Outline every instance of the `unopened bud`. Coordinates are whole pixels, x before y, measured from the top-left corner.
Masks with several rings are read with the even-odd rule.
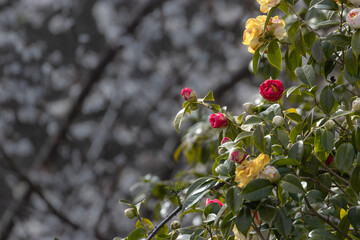
[[[183,97],[185,101],[191,102],[195,102],[197,99],[196,94],[192,89],[185,87],[187,88],[182,89],[181,94]]]
[[[136,216],[136,213],[134,209],[133,208],[129,208],[125,210],[124,213],[127,218],[132,219]]]
[[[360,98],[356,98],[353,102],[352,105],[352,109],[355,113],[360,114]]]
[[[181,225],[179,221],[173,221],[171,224],[171,229],[174,230],[178,229],[182,226]]]
[[[284,118],[280,116],[275,116],[272,121],[274,121],[272,122],[276,125],[275,126],[279,127],[284,126],[285,122]]]
[[[335,123],[333,120],[327,120],[324,125],[327,130],[330,130],[334,128],[336,124]]]
[[[191,103],[189,107],[190,109],[190,110],[194,111],[198,109],[198,104],[194,103]]]
[[[250,115],[254,114],[255,106],[253,103],[249,102],[243,104],[243,109],[246,113]]]
[[[229,156],[230,160],[236,163],[241,164],[244,160],[246,158],[247,154],[245,153],[240,149],[232,149]]]
[[[268,180],[273,183],[275,183],[279,181],[280,180],[280,176],[279,172],[275,167],[268,165],[262,170],[259,176],[259,178],[267,179]]]

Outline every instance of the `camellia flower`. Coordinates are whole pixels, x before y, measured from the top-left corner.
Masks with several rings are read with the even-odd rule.
[[[182,89],[181,94],[183,97],[185,101],[196,101],[196,95],[194,91],[192,89],[185,87],[186,88]]]
[[[280,3],[281,0],[257,0],[257,2],[261,5],[260,7],[260,11],[263,13],[267,13],[270,9],[271,8],[275,6]]]
[[[246,160],[244,160],[240,166],[236,168],[236,172],[235,181],[239,184],[237,185],[241,188],[246,185],[251,181],[259,177],[260,172],[263,170],[266,165],[270,162],[270,157],[266,154],[262,153],[255,159],[250,161]]]
[[[286,36],[285,24],[284,20],[278,18],[278,16],[271,17],[266,28],[265,35],[264,32],[264,28],[267,16],[265,15],[260,15],[259,17],[253,18],[248,19],[246,23],[246,28],[243,35],[243,44],[249,46],[248,49],[249,52],[254,53],[258,47],[259,47],[264,43],[264,39],[270,36],[274,37],[280,40]]]
[[[267,165],[260,173],[259,178],[266,179],[273,183],[274,183],[280,180],[280,175],[278,171],[275,167]]]
[[[232,150],[231,150],[229,158],[230,158],[230,160],[235,162],[236,163],[240,164],[244,161],[247,156],[248,155],[241,150],[239,149],[234,149]]]
[[[225,117],[222,113],[213,113],[215,114],[211,114],[209,118],[209,122],[211,123],[212,128],[217,128],[226,127],[227,125],[227,121]]]
[[[212,203],[216,203],[219,204],[220,208],[221,207],[225,204],[221,203],[218,199],[210,200],[212,199],[206,199],[206,206],[207,206]]]
[[[284,88],[283,90],[283,85],[281,81],[277,79],[275,80],[269,79],[260,85],[259,91],[263,98],[270,101],[276,101],[280,99],[282,95]]]
[[[351,10],[348,14],[346,18],[347,21],[350,27],[355,29],[359,29],[360,27],[360,15],[359,17],[360,8],[356,8],[352,10]]]
[[[329,154],[325,162],[325,165],[329,166],[334,160],[333,156],[330,154]]]

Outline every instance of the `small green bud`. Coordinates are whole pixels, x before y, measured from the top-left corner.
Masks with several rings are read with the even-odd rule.
[[[272,121],[275,125],[275,126],[279,127],[284,126],[285,122],[284,118],[280,116],[275,116]]]
[[[132,219],[135,217],[136,217],[136,213],[134,209],[133,208],[129,208],[125,210],[124,213],[127,218]]]
[[[335,123],[333,120],[327,120],[324,125],[327,130],[330,130],[334,128],[336,124]]]
[[[171,229],[174,230],[178,229],[182,226],[181,225],[179,221],[173,221],[171,224]]]
[[[253,103],[249,102],[243,104],[243,109],[246,113],[250,115],[254,114],[255,106]]]
[[[194,111],[198,109],[198,104],[194,103],[191,103],[189,107],[190,109],[190,110]]]
[[[353,102],[352,105],[352,109],[355,113],[360,114],[360,98],[356,98]]]

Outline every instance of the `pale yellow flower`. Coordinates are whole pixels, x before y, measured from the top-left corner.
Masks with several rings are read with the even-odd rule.
[[[257,0],[257,1],[260,5],[260,11],[263,13],[267,13],[270,9],[271,8],[275,6],[280,3],[281,0]]]
[[[236,173],[235,180],[240,188],[247,185],[249,182],[257,178],[266,165],[268,165],[270,161],[270,157],[267,155],[262,153],[255,159],[250,161],[246,160],[238,167],[236,169]]]
[[[281,40],[286,36],[285,23],[283,20],[278,18],[278,16],[272,17],[270,18],[264,35],[264,28],[267,16],[265,15],[260,15],[259,17],[247,19],[246,28],[243,35],[243,44],[249,46],[248,49],[249,52],[254,53],[258,47],[259,47],[264,43],[264,39],[269,36],[272,36]]]

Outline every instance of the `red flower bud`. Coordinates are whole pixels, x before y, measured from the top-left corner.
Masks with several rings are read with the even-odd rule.
[[[181,90],[181,94],[183,97],[185,101],[192,101],[196,100],[196,95],[194,91],[192,89],[185,87],[185,88]]]
[[[211,123],[212,128],[217,128],[226,127],[227,125],[227,121],[225,117],[222,113],[213,113],[215,114],[211,114],[209,118],[209,122]]]
[[[241,164],[245,159],[247,155],[247,153],[246,155],[243,151],[236,149],[234,150],[232,150],[229,157],[231,161],[233,161],[239,164]]]
[[[224,137],[221,142],[221,144],[223,144],[227,142],[230,142],[232,140],[230,138],[226,137]]]
[[[330,154],[329,154],[325,162],[325,165],[329,166],[334,160],[333,156]]]
[[[276,101],[280,99],[282,95],[284,88],[283,90],[283,85],[281,81],[276,79],[276,80],[269,79],[260,85],[259,91],[263,98],[270,101]]]
[[[206,206],[207,206],[212,203],[218,203],[220,206],[221,207],[225,204],[221,203],[218,199],[210,200],[212,199],[206,199]]]

